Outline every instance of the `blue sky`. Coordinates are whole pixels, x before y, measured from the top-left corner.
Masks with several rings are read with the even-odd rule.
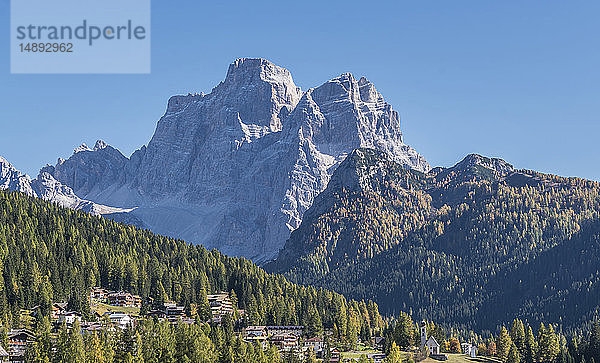
[[[3,35],[0,42],[0,153],[20,169],[34,176],[44,163],[55,163],[58,157],[68,157],[81,142],[92,144],[99,138],[118,148],[127,156],[150,139],[171,95],[192,92],[209,92],[225,75],[229,63],[240,57],[263,57],[289,69],[296,83],[304,89],[316,86],[344,72],[367,76],[400,114],[405,141],[424,155],[432,165],[450,166],[472,152],[503,158],[518,167],[563,175],[600,180],[600,113],[600,44],[598,40],[600,3],[588,1],[458,1],[380,2],[324,1],[278,2],[154,1],[152,5],[152,72],[148,75],[11,75],[9,60],[9,0],[0,0],[0,10]]]

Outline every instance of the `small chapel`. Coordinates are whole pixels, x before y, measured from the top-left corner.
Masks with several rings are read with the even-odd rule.
[[[436,339],[432,336],[428,338],[427,333],[427,326],[424,320],[421,323],[420,331],[421,339],[421,344],[420,348],[426,347],[430,355],[440,355],[440,346]]]

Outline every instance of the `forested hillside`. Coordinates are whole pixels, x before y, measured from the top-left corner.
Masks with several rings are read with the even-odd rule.
[[[367,149],[359,149],[350,155],[335,172],[329,185],[305,215],[302,225],[293,233],[276,261],[265,266],[268,270],[282,272],[293,281],[323,286],[355,298],[374,298],[384,312],[412,311],[416,315],[477,329],[493,329],[502,322],[517,317],[538,321],[557,321],[569,325],[590,317],[597,308],[600,295],[600,266],[596,263],[600,257],[600,183],[574,178],[564,178],[523,170],[518,171],[502,160],[470,155],[451,169],[437,168],[426,174],[402,168],[382,153]]]
[[[71,308],[89,314],[88,296],[90,287],[100,286],[114,290],[124,290],[141,295],[146,301],[149,296],[156,302],[172,300],[188,307],[197,303],[199,312],[207,309],[207,293],[222,291],[233,292],[239,308],[246,311],[246,324],[305,325],[310,334],[330,327],[342,340],[355,341],[358,334],[366,336],[382,328],[382,320],[375,303],[346,300],[342,295],[325,290],[288,283],[284,277],[268,274],[249,261],[225,256],[215,250],[207,251],[203,247],[156,235],[151,232],[65,208],[16,192],[0,191],[0,320],[13,326],[19,326],[19,309],[40,305],[43,315],[47,315],[52,302],[68,301]]]

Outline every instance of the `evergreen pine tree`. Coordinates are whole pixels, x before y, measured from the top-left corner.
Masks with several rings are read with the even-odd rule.
[[[83,338],[81,332],[81,326],[79,320],[76,319],[74,322],[69,334],[69,352],[68,356],[69,362],[83,362],[85,359],[84,343]]]
[[[66,323],[62,323],[59,329],[55,350],[53,358],[53,362],[58,363],[68,362],[72,362],[69,357],[70,357],[70,352],[71,350],[70,345],[71,343],[68,329],[67,328]]]
[[[414,323],[407,313],[401,312],[399,316],[394,329],[393,330],[393,338],[399,347],[405,348],[412,344],[413,338],[412,336]]]
[[[549,361],[554,361],[560,352],[560,346],[559,339],[555,332],[554,327],[550,324],[549,324],[547,329],[548,339],[548,354],[547,359],[549,359]]]
[[[520,363],[521,360],[520,355],[516,346],[514,342],[512,342],[507,356],[505,362],[508,363]]]
[[[511,347],[512,341],[507,329],[503,326],[497,338],[496,344],[497,350],[497,354],[500,359],[504,361],[507,357]]]
[[[402,355],[400,349],[396,343],[392,341],[392,343],[389,354],[386,357],[386,363],[401,363],[402,361]]]
[[[106,362],[104,355],[104,352],[100,338],[98,333],[94,332],[87,335],[85,341],[86,339],[86,363],[102,363]]]
[[[45,315],[38,321],[36,329],[35,334],[37,338],[32,344],[32,346],[28,349],[26,361],[28,362],[43,363],[47,363],[51,362],[52,350],[52,343],[50,339],[50,324],[48,319]]]
[[[525,356],[525,330],[523,322],[519,319],[515,319],[513,322],[510,333],[512,341],[514,342],[521,356]]]
[[[538,346],[531,327],[527,325],[525,341],[525,346],[524,361],[528,363],[534,363],[537,356]]]

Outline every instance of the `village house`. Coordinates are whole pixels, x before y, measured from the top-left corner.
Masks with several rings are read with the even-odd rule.
[[[297,347],[298,347],[298,337],[294,335],[288,334],[276,334],[278,335],[273,335],[268,338],[268,341],[274,346],[281,350],[285,351],[289,351]]]
[[[141,297],[122,291],[117,292],[113,292],[108,294],[107,300],[109,305],[123,307],[141,307]]]
[[[14,362],[23,362],[25,357],[25,353],[29,345],[36,340],[35,335],[30,330],[26,329],[17,329],[15,330],[11,330],[8,334],[8,352],[10,356],[10,360]]]
[[[58,320],[59,324],[60,324],[64,323],[68,325],[72,325],[76,320],[80,322],[81,322],[81,314],[77,312],[72,311],[68,312],[64,311],[58,314]]]
[[[436,355],[440,355],[440,346],[433,336],[432,336],[430,337],[429,337],[425,344],[425,346],[429,352],[429,354],[433,356]]]
[[[183,306],[179,306],[175,303],[164,303],[163,308],[164,306],[165,315],[166,313],[167,317],[171,317],[175,316],[176,317],[184,315],[185,309]]]
[[[462,343],[461,346],[463,354],[465,354],[469,356],[470,357],[475,358],[477,355],[477,346],[474,345],[469,343]]]
[[[233,302],[227,293],[222,293],[206,295],[208,300],[211,310],[213,321],[221,323],[220,322],[223,316],[227,314],[233,314],[234,309]]]
[[[243,333],[245,338],[262,337],[266,337],[267,333],[266,326],[249,326],[245,328],[244,327]]]
[[[185,307],[179,306],[175,303],[170,302],[166,302],[159,306],[157,306],[146,314],[149,317],[160,319],[167,319],[169,322],[174,323],[181,321],[187,317],[185,311]]]
[[[54,320],[58,320],[60,314],[66,312],[67,305],[66,301],[61,303],[54,303],[51,308],[51,319]]]
[[[108,290],[100,287],[96,287],[91,290],[90,297],[90,299],[93,300],[101,302],[107,302],[107,299],[109,292]]]
[[[111,323],[117,326],[118,328],[123,329],[133,325],[133,321],[132,319],[128,314],[124,313],[116,312],[112,312],[114,313],[110,313],[108,317]]]
[[[269,336],[274,335],[282,334],[293,335],[297,337],[301,337],[303,335],[304,327],[305,326],[267,326],[266,328]]]
[[[105,330],[105,328],[103,324],[99,322],[82,322],[81,325],[82,331],[85,333],[90,333],[99,332]]]
[[[165,319],[167,316],[164,310],[158,309],[153,309],[146,314],[146,316],[153,318],[161,319]]]
[[[175,303],[164,303],[163,306],[166,318],[171,322],[175,322],[185,317],[185,307],[181,306],[179,306]]]
[[[319,355],[323,350],[324,346],[324,342],[322,337],[316,336],[315,337],[308,339],[306,339],[303,346],[311,350],[315,355]]]

